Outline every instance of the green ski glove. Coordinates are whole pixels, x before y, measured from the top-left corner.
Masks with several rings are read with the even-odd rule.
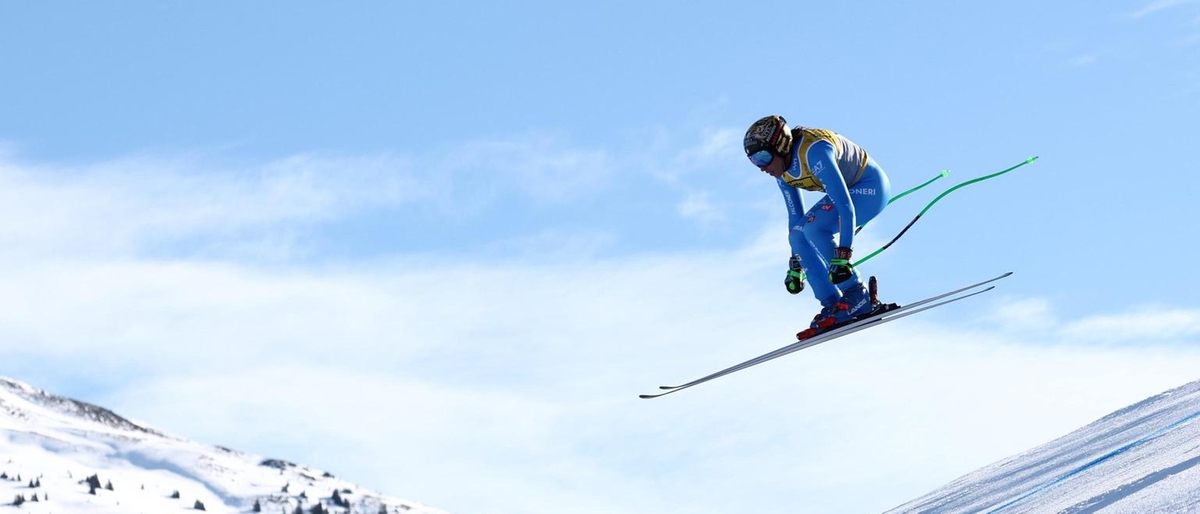
[[[789,268],[784,283],[789,293],[793,294],[797,294],[804,290],[805,286],[804,281],[806,277],[802,267],[798,256],[792,256],[789,261]]]

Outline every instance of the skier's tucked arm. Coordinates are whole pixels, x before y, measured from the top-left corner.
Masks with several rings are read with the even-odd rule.
[[[798,188],[789,185],[781,178],[777,178],[777,182],[784,197],[788,212],[789,234],[789,242],[792,255],[799,255],[800,244],[805,244],[806,240],[803,234],[804,217],[806,210],[804,204],[803,198]]]
[[[789,293],[797,294],[804,289],[804,281],[803,268],[798,256],[800,245],[808,243],[803,234],[803,228],[805,209],[803,198],[798,188],[788,185],[781,177],[776,180],[784,197],[788,211],[789,233],[789,243],[791,250],[791,255],[789,259],[789,269],[784,281],[784,285]]]
[[[856,219],[855,211],[846,182],[841,171],[838,166],[833,145],[826,141],[818,141],[810,146],[807,153],[807,160],[811,171],[824,187],[826,193],[838,212],[840,228],[839,247],[852,248]]]

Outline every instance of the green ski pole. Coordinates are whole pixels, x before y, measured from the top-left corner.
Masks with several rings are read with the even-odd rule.
[[[940,179],[948,176],[950,172],[949,170],[942,170],[939,174],[921,184],[899,194],[893,197],[888,201],[888,205],[903,197],[919,190],[927,186]],[[855,234],[859,233],[865,228],[866,224],[865,223],[856,229]]]
[[[904,227],[897,236],[880,248],[863,258],[852,264],[856,267],[867,261],[886,250],[908,231],[933,205],[952,192],[968,185],[976,183],[1002,175],[1021,167],[1034,162],[1039,156],[1033,156],[1018,164],[1001,171],[966,181],[948,189],[933,200],[922,210],[917,215],[917,216]]]

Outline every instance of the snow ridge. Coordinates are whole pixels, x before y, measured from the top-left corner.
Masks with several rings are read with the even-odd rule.
[[[324,471],[284,461],[187,441],[122,417],[105,408],[44,392],[16,380],[0,377],[0,506],[17,505],[23,511],[40,514],[168,513],[200,510],[223,513],[266,512],[288,514],[446,514],[441,510],[367,490]]]
[[[96,422],[113,428],[159,435],[163,434],[130,421],[105,408],[84,402],[51,394],[34,388],[26,384],[8,378],[0,377],[0,387],[6,388],[11,392],[31,403],[65,415]]]

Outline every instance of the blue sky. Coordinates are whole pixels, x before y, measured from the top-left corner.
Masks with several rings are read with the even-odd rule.
[[[1095,4],[1086,2],[633,3],[371,3],[349,7],[307,3],[25,3],[0,6],[0,226],[0,373],[108,406],[189,437],[322,466],[368,485],[457,512],[727,512],[736,506],[763,512],[878,511],[900,504],[966,472],[1055,436],[1142,397],[1195,378],[1200,320],[1190,221],[1200,218],[1200,181],[1187,152],[1200,136],[1200,1],[1161,0]],[[862,269],[880,277],[886,300],[903,302],[1007,270],[1017,273],[989,296],[658,401],[635,401],[640,391],[709,372],[785,344],[818,308],[812,298],[787,296],[781,285],[787,254],[785,210],[774,183],[747,163],[737,141],[750,122],[768,113],[842,133],[866,147],[902,190],[949,168],[950,178],[893,205],[857,239],[860,255],[888,240],[941,189],[1039,155],[1036,164],[946,197],[895,246]]]

